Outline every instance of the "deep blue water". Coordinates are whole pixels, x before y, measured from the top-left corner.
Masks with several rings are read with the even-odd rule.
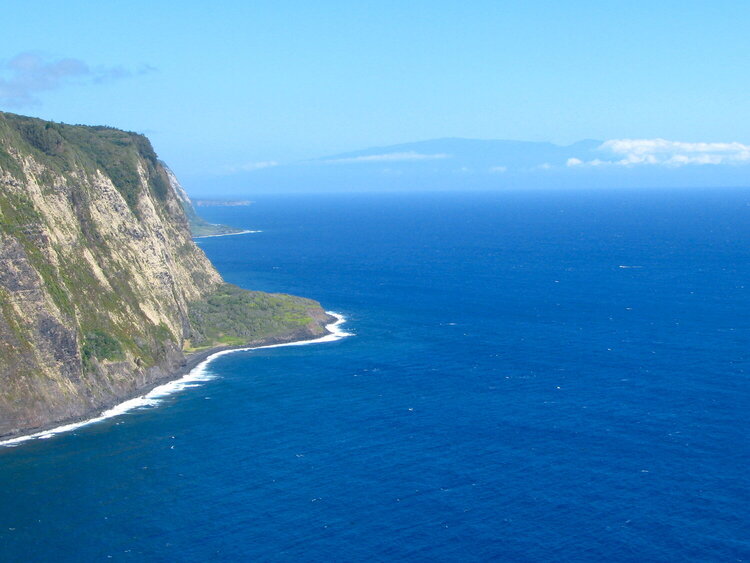
[[[265,196],[249,207],[203,209],[208,219],[264,231],[260,234],[204,239],[200,243],[228,281],[250,288],[307,295],[348,316],[353,337],[327,344],[239,353],[222,357],[210,366],[218,378],[165,400],[163,404],[65,434],[0,451],[0,560],[66,561],[113,560],[430,561],[750,561],[750,424],[750,190],[679,190],[473,194]]]

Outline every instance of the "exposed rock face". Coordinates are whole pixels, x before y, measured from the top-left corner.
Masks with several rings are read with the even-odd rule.
[[[197,214],[192,201],[172,171],[161,161],[158,162],[165,170],[170,184],[175,194],[182,205],[192,234],[197,237],[206,236],[214,236],[241,233],[241,230],[230,226],[209,223]]]
[[[146,137],[113,129],[62,125],[0,112],[0,437],[91,413],[175,372],[185,361],[183,345],[199,327],[191,327],[190,304],[204,301],[226,284],[192,239],[181,194],[174,190],[176,181],[157,159]],[[321,318],[318,304],[301,299],[297,305]],[[276,338],[299,330],[297,325],[282,328]],[[323,331],[318,321],[308,329],[311,336]]]

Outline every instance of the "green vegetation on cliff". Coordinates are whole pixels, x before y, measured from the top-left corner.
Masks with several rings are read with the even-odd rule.
[[[129,237],[148,238],[139,202],[150,200],[157,209],[159,223],[166,221],[177,223],[177,231],[185,229],[185,219],[168,208],[170,193],[169,179],[146,137],[106,127],[71,126],[0,112],[0,256],[6,258],[6,276],[10,285],[21,282],[28,285],[24,291],[39,291],[53,303],[35,303],[35,313],[47,314],[47,323],[58,323],[73,331],[69,336],[78,342],[81,370],[94,373],[98,367],[96,361],[118,361],[126,359],[126,353],[147,367],[156,365],[164,357],[162,329],[139,310],[141,295],[129,272],[140,264],[122,264],[122,251],[136,259],[135,249]],[[10,293],[9,297],[17,306],[14,318],[2,320],[27,328],[32,340],[38,331],[22,313],[23,305],[31,308],[23,297]],[[127,209],[117,210],[117,198],[97,192],[103,174],[127,204]],[[0,357],[0,379],[15,369],[11,359]],[[110,213],[122,222],[114,232],[112,223],[92,215]],[[170,333],[175,345],[179,345],[179,335]],[[116,208],[105,210],[96,209],[104,204]],[[26,271],[13,273],[20,263]]]
[[[0,150],[0,166],[5,164],[9,172],[20,178],[25,176],[16,159],[11,158],[10,152],[15,151],[19,157],[31,156],[41,160],[53,171],[64,173],[79,170],[94,172],[98,169],[107,175],[136,215],[138,194],[142,186],[138,165],[145,165],[145,172],[152,192],[162,201],[169,191],[169,182],[166,173],[160,165],[150,142],[145,136],[104,126],[91,127],[67,125],[9,113],[0,112],[0,134],[6,142]]]
[[[196,214],[195,219],[189,219],[190,230],[194,237],[202,237],[235,234],[243,232],[242,230],[227,225],[217,224],[213,224],[208,222]]]
[[[194,237],[214,236],[239,233],[243,230],[225,225],[210,223],[198,215],[192,201],[171,170],[162,162],[161,164],[166,171],[172,188],[180,201],[188,221],[191,232]]]
[[[326,315],[316,302],[289,296],[251,292],[226,284],[192,240],[185,204],[189,200],[172,173],[159,160],[146,137],[106,127],[71,126],[0,112],[0,369],[0,436],[88,414],[173,374],[185,363],[185,353],[214,346],[241,345],[266,340],[310,338],[323,334]]]
[[[200,328],[196,330],[187,346],[191,351],[221,345],[236,346],[251,342],[258,342],[269,338],[292,337],[301,331],[306,331],[311,334],[324,334],[319,322],[320,316],[314,321],[312,316],[320,311],[318,303],[311,300],[284,294],[272,294],[255,291],[248,291],[230,284],[224,284],[205,298],[193,303],[190,309],[190,317],[191,325]]]
[[[85,364],[95,359],[116,360],[124,360],[123,351],[119,341],[112,336],[101,331],[94,331],[84,335],[84,339],[82,347],[82,357]]]

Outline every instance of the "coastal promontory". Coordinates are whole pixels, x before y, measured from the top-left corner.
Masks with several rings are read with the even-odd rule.
[[[72,126],[0,112],[0,438],[87,416],[179,374],[196,355],[218,348],[313,338],[325,334],[325,324],[331,320],[316,301],[286,295],[251,292],[226,283],[193,240],[188,213],[191,208],[173,174],[161,163],[146,136],[106,127]]]

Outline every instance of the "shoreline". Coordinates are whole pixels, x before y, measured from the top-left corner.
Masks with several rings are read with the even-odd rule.
[[[336,321],[325,325],[326,334],[320,337],[307,339],[286,341],[282,338],[273,337],[255,344],[227,347],[215,347],[188,355],[185,364],[169,376],[138,389],[118,402],[106,405],[82,416],[65,421],[61,421],[35,429],[31,434],[11,435],[0,437],[0,448],[15,447],[27,441],[51,438],[59,434],[70,432],[89,425],[104,421],[141,408],[154,407],[161,403],[161,399],[203,382],[211,380],[218,376],[207,373],[206,369],[214,359],[230,353],[288,346],[299,346],[336,341],[352,335],[338,328],[347,320],[343,315],[329,311],[325,312]]]
[[[210,235],[201,235],[191,237],[194,239],[198,239],[218,237],[239,235],[248,234],[259,233],[263,232],[260,230],[242,230],[242,231],[227,233],[218,234]]]

